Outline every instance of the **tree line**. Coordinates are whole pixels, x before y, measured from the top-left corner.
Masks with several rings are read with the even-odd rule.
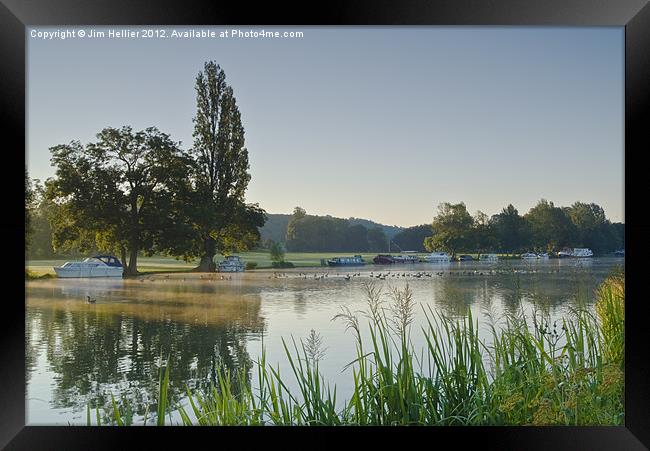
[[[459,252],[474,253],[497,252],[501,253],[544,252],[556,252],[565,247],[588,247],[596,254],[605,254],[624,247],[624,224],[609,222],[602,207],[594,203],[576,202],[569,207],[559,207],[543,198],[522,217],[511,203],[499,213],[491,216],[479,211],[473,216],[468,212],[464,203],[441,203],[432,223],[405,228],[389,239],[381,227],[368,228],[358,224],[353,225],[346,219],[307,215],[303,208],[296,207],[288,223],[285,242],[287,250],[295,252],[384,252],[405,250],[423,252],[444,251],[454,255]]]
[[[596,255],[609,253],[624,247],[625,234],[624,223],[611,223],[606,217],[602,207],[594,203],[576,202],[569,207],[557,207],[553,202],[542,199],[522,217],[511,203],[499,213],[490,217],[479,210],[473,217],[469,214],[464,203],[453,204],[444,202],[438,206],[438,212],[423,243],[426,251],[445,251],[454,255],[459,252],[476,253],[494,252],[511,253],[520,253],[529,251],[554,253],[566,247],[589,247]]]
[[[353,224],[348,220],[340,218],[307,215],[306,211],[300,207],[296,207],[288,222],[285,241],[287,250],[294,252],[377,252],[384,251],[388,245],[388,239],[382,227],[377,226],[368,228],[360,224]]]
[[[199,271],[215,271],[214,255],[253,248],[260,239],[259,229],[264,223],[267,213],[256,204],[246,204],[244,197],[250,179],[248,153],[245,146],[244,129],[232,87],[226,83],[225,72],[214,61],[205,63],[195,80],[196,113],[193,119],[193,147],[185,150],[167,134],[153,126],[136,132],[129,126],[105,128],[98,133],[94,142],[83,144],[77,141],[50,147],[55,175],[42,184],[36,180],[33,186],[26,175],[26,242],[32,246],[48,246],[31,235],[37,224],[49,232],[52,253],[104,251],[120,255],[127,275],[137,274],[137,255],[167,254],[181,257],[187,261],[200,257]]]

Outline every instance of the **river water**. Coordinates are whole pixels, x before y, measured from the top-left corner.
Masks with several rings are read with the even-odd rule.
[[[390,289],[410,287],[416,305],[412,330],[412,340],[417,350],[424,346],[419,327],[425,322],[424,308],[455,317],[465,317],[470,312],[479,322],[481,333],[488,337],[488,311],[496,323],[506,312],[542,310],[554,320],[570,317],[572,308],[593,308],[594,290],[602,280],[624,261],[619,258],[594,258],[540,261],[458,262],[447,264],[414,264],[341,268],[300,268],[279,271],[265,270],[228,274],[161,274],[133,279],[53,279],[26,282],[26,421],[27,425],[86,424],[86,406],[109,406],[111,394],[126,396],[134,408],[136,422],[155,401],[161,357],[171,356],[170,396],[184,404],[184,388],[201,389],[208,387],[215,368],[223,364],[232,371],[246,369],[254,386],[256,375],[254,364],[265,348],[267,362],[280,368],[290,387],[295,387],[281,341],[306,339],[312,329],[322,338],[320,367],[326,381],[337,388],[337,398],[348,399],[352,388],[350,371],[343,368],[355,357],[354,338],[341,321],[331,320],[346,307],[353,312],[366,309],[365,284],[373,283],[384,292],[388,307]],[[96,300],[95,304],[86,304],[86,295]]]

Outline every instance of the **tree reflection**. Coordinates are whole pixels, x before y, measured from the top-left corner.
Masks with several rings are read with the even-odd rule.
[[[453,317],[463,317],[467,316],[471,306],[476,300],[477,296],[476,289],[482,288],[474,286],[473,281],[466,280],[460,281],[460,277],[456,276],[458,280],[451,278],[441,278],[440,288],[435,293],[435,303],[440,306],[446,316]]]
[[[171,362],[169,397],[173,404],[184,395],[186,386],[193,390],[209,388],[218,365],[234,374],[243,370],[249,383],[252,363],[246,347],[248,335],[263,333],[264,323],[260,316],[260,299],[248,297],[245,301],[237,300],[235,304],[223,307],[229,312],[228,316],[212,322],[192,323],[172,319],[169,315],[158,320],[145,315],[118,314],[100,309],[66,308],[59,305],[49,308],[41,306],[27,309],[27,329],[29,338],[32,330],[37,330],[39,336],[37,341],[27,340],[28,381],[39,351],[44,351],[49,371],[54,373],[51,403],[53,408],[71,408],[76,411],[85,410],[87,405],[103,408],[111,402],[111,395],[126,394],[135,415],[143,415],[146,409],[155,412],[160,364],[169,356]],[[221,310],[217,304],[208,308],[206,315],[215,310]]]

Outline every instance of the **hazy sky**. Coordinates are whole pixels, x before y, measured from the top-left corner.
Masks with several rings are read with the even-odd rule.
[[[206,60],[215,60],[224,70],[237,99],[246,133],[252,177],[246,201],[257,202],[270,213],[290,213],[297,204],[312,214],[367,218],[390,225],[407,226],[431,222],[439,203],[464,201],[472,215],[478,210],[492,215],[511,202],[523,214],[542,197],[564,206],[578,200],[599,203],[612,221],[623,221],[624,131],[624,31],[622,27],[581,28],[525,27],[253,27],[257,30],[304,31],[304,38],[91,39],[87,38],[43,39],[33,37],[28,29],[27,94],[27,160],[30,177],[44,179],[53,175],[48,147],[72,141],[90,142],[103,127],[130,125],[137,130],[155,125],[185,147],[191,146],[195,101],[194,80]],[[250,30],[251,27],[192,27],[197,30]],[[66,27],[33,28],[37,31],[56,31]],[[164,27],[169,34],[189,27]],[[107,31],[110,27],[66,28]]]

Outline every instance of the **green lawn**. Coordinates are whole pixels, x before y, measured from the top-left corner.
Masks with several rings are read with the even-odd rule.
[[[198,264],[198,260],[188,263],[171,257],[157,256],[152,257],[138,257],[138,271],[144,272],[189,271]],[[320,266],[320,260],[331,258],[338,256],[352,256],[356,253],[287,253],[284,260],[290,262],[299,267]],[[69,260],[30,260],[26,262],[26,268],[38,276],[45,274],[55,274],[52,266],[60,266]],[[238,253],[244,262],[256,262],[259,268],[271,268],[271,262],[269,253],[265,251],[249,252]],[[376,253],[359,254],[368,262],[371,262]],[[219,261],[224,258],[218,254],[215,261]]]

